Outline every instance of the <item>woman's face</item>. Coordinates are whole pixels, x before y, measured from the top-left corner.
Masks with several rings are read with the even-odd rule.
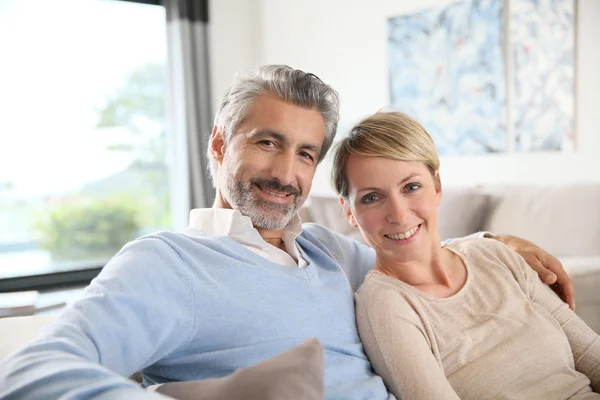
[[[366,241],[377,253],[378,262],[390,262],[394,263],[411,261],[430,256],[432,250],[440,245],[437,223],[437,209],[441,196],[440,188],[424,163],[399,161],[380,157],[367,157],[351,155],[348,160],[346,173],[349,181],[349,189],[348,204],[341,199],[349,223],[359,228]],[[439,180],[438,171],[435,176]]]

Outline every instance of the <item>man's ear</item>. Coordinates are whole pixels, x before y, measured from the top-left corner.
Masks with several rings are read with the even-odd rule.
[[[442,194],[441,176],[440,175],[439,170],[436,170],[434,174],[434,179],[436,194],[437,202],[437,206],[439,206],[441,202]]]
[[[354,227],[358,227],[358,225],[354,216],[352,212],[352,210],[349,204],[340,196],[339,199],[340,204],[342,207],[347,220],[350,225]]]
[[[212,157],[220,166],[222,163],[225,151],[225,139],[223,133],[215,126],[212,131],[210,141],[210,146]]]

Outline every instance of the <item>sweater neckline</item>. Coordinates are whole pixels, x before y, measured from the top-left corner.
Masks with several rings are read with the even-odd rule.
[[[227,236],[220,236],[239,248],[241,253],[244,253],[245,257],[252,259],[256,262],[256,268],[264,268],[267,266],[294,276],[311,280],[318,275],[316,268],[313,261],[307,253],[302,247],[301,244],[296,241],[297,246],[302,256],[307,264],[304,268],[289,266],[276,263],[261,256],[253,252],[235,240]],[[298,238],[302,235],[300,234]]]
[[[473,279],[472,274],[473,269],[471,267],[470,262],[464,254],[450,244],[449,244],[442,247],[447,249],[459,257],[465,265],[467,273],[467,279],[463,286],[453,295],[446,297],[437,297],[424,292],[417,288],[412,286],[405,282],[382,273],[376,270],[369,271],[368,276],[373,277],[378,277],[388,283],[391,283],[402,289],[418,296],[428,301],[435,302],[449,302],[455,299],[463,297],[471,283],[472,279]]]

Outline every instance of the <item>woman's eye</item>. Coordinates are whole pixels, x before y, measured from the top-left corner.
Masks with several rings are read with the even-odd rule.
[[[377,201],[377,196],[373,194],[370,194],[365,196],[361,199],[361,203],[364,204],[368,204],[374,202],[376,199]]]
[[[407,191],[411,192],[414,191],[418,190],[421,186],[420,184],[416,183],[410,183],[410,184],[406,186]]]

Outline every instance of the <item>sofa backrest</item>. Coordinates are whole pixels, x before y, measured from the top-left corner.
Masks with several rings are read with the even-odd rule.
[[[572,256],[587,256],[600,255],[600,184],[580,184],[561,186],[502,186],[486,188],[486,193],[490,195],[490,210],[482,229],[498,234],[509,234],[521,237],[533,242],[557,257]]]

